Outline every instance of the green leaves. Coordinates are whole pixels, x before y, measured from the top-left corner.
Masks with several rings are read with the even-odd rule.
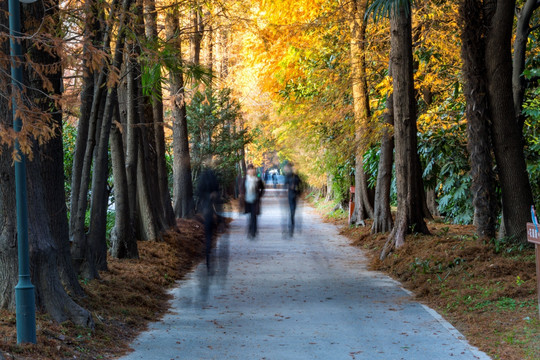
[[[365,19],[367,19],[371,14],[373,21],[377,22],[381,18],[388,18],[395,15],[403,8],[406,17],[410,16],[410,11],[412,0],[374,0],[369,6],[366,12]]]
[[[236,165],[240,159],[240,151],[250,139],[246,130],[236,128],[236,122],[240,115],[240,105],[237,100],[233,99],[229,88],[217,89],[208,87],[204,92],[196,92],[191,102],[187,107],[188,132],[191,145],[192,168],[195,182],[202,168],[202,163],[205,158],[212,156],[216,159],[216,172],[223,185],[228,185],[234,181],[236,174]]]

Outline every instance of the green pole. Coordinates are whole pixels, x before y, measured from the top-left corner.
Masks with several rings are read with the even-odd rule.
[[[17,343],[36,343],[35,295],[34,290],[30,277],[28,231],[28,215],[26,185],[26,172],[25,155],[21,152],[19,141],[15,140],[15,149],[19,157],[15,162],[15,170],[17,221],[18,247],[19,281],[15,288],[16,312]],[[16,39],[20,36],[20,7],[19,0],[9,0],[10,49],[12,61],[11,60],[12,89],[13,93],[12,102],[14,130],[18,133],[22,127],[22,120],[17,114],[16,90],[21,91],[23,78],[21,64],[22,54],[20,41]]]

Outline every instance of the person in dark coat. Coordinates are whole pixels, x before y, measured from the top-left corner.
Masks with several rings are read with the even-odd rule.
[[[288,230],[289,236],[293,236],[294,232],[295,224],[295,215],[297,207],[297,199],[301,192],[301,180],[294,170],[292,164],[288,164],[285,169],[286,173],[285,182],[285,189],[287,189],[287,193],[289,208]]]
[[[214,215],[216,211],[216,205],[218,202],[220,189],[218,179],[214,171],[210,166],[204,169],[199,178],[197,191],[204,220],[204,225],[206,245],[206,259],[207,269],[210,265],[210,255],[212,244],[212,240],[214,228]]]

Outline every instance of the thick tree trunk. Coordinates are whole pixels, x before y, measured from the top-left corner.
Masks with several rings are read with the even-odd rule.
[[[148,172],[144,155],[143,125],[140,121],[141,117],[141,107],[138,103],[141,98],[138,89],[136,78],[139,77],[137,69],[137,65],[134,59],[127,59],[124,76],[125,81],[121,85],[120,102],[122,106],[120,112],[123,126],[125,130],[124,137],[126,152],[126,172],[127,196],[129,204],[130,214],[130,221],[134,228],[135,232],[135,237],[140,240],[152,240],[158,238],[159,230],[154,212],[151,208],[152,203],[150,199],[151,195],[147,189],[148,185],[147,176]],[[141,195],[145,198],[140,199]]]
[[[164,114],[161,83],[157,83],[155,90],[155,95],[152,99],[152,103],[154,128],[157,173],[159,190],[165,220],[169,228],[176,226],[174,212],[168,184],[168,175],[165,154]],[[145,29],[147,38],[151,41],[158,41],[157,22],[157,14],[155,6],[155,0],[145,0]]]
[[[464,81],[464,92],[466,99],[466,106],[468,141],[468,145],[471,167],[470,175],[472,180],[471,191],[473,196],[474,220],[478,235],[482,238],[491,238],[495,235],[497,200],[495,194],[495,176],[493,168],[491,136],[489,126],[490,122],[485,63],[485,47],[483,29],[481,3],[477,0],[464,0],[460,7],[460,16],[462,24],[462,54]]]
[[[146,169],[142,139],[140,138],[139,143],[137,160],[137,221],[136,225],[137,237],[140,240],[158,240],[160,233],[157,222],[155,220],[155,214],[152,208],[152,200],[149,192],[148,177]]]
[[[92,193],[91,208],[90,229],[88,237],[88,242],[94,255],[94,260],[98,270],[107,270],[106,220],[108,201],[107,181],[109,173],[108,158],[109,139],[112,121],[113,113],[118,105],[117,90],[117,83],[112,83],[107,85],[107,94],[105,102],[103,117],[101,125],[95,157],[92,178]],[[126,26],[127,12],[133,0],[123,0],[122,11],[119,22],[118,36],[116,40],[114,57],[112,61],[112,69],[120,69],[122,65],[124,54],[124,41],[126,37]]]
[[[530,207],[532,203],[532,193],[527,172],[523,149],[523,138],[515,114],[512,91],[512,74],[511,41],[515,1],[507,1],[497,0],[495,9],[485,5],[485,13],[487,13],[486,67],[488,84],[489,102],[492,118],[492,131],[494,150],[502,192],[505,227],[508,236],[517,241],[527,244],[526,235],[526,223],[530,216]]]
[[[155,126],[153,105],[149,96],[143,94],[142,81],[142,72],[141,65],[139,61],[141,54],[141,48],[137,42],[133,42],[130,47],[132,48],[131,57],[134,57],[135,81],[134,83],[136,91],[137,107],[139,119],[142,140],[144,158],[142,160],[145,168],[147,187],[146,192],[148,193],[151,207],[152,219],[159,233],[169,228],[169,224],[165,217],[163,199],[160,192],[158,173],[158,165],[156,138],[154,130]],[[134,31],[138,38],[145,38],[145,28],[143,12],[143,0],[137,0],[135,10],[132,12],[135,17],[132,21]]]
[[[371,230],[372,234],[391,231],[393,226],[393,221],[390,204],[390,195],[392,175],[393,156],[394,146],[394,138],[392,133],[390,127],[394,125],[393,108],[393,95],[389,93],[386,106],[385,121],[386,125],[383,129],[381,143],[380,156],[378,170],[374,207],[374,221]]]
[[[351,42],[350,52],[351,64],[351,73],[355,127],[356,152],[355,171],[355,210],[351,221],[363,224],[365,219],[374,217],[374,212],[368,192],[367,178],[363,168],[363,155],[367,147],[367,134],[369,131],[369,118],[370,114],[369,101],[366,77],[365,62],[365,34],[367,22],[364,19],[368,3],[368,0],[354,0],[349,3]]]
[[[52,316],[58,322],[69,320],[78,325],[93,328],[94,324],[91,314],[72,300],[65,291],[60,278],[57,265],[58,263],[56,242],[51,233],[49,226],[49,216],[55,216],[47,213],[45,206],[45,185],[48,192],[52,189],[44,183],[41,178],[39,161],[36,157],[33,162],[27,162],[28,178],[28,205],[30,209],[28,221],[29,225],[30,253],[30,258],[32,281],[35,287],[36,301],[36,306]]]
[[[66,271],[70,270],[65,266],[69,261],[63,247],[67,242],[67,218],[64,204],[54,199],[52,204],[47,204],[47,200],[57,198],[64,199],[63,176],[51,173],[56,172],[62,173],[63,156],[61,142],[56,139],[42,153],[40,146],[35,142],[33,149],[39,154],[46,154],[51,157],[43,164],[40,156],[34,156],[34,160],[25,164],[27,175],[27,190],[28,208],[33,210],[28,212],[28,231],[31,279],[35,287],[36,307],[51,315],[54,320],[61,322],[70,320],[78,325],[90,327],[94,326],[91,314],[73,301],[66,292],[62,284],[59,267]],[[0,288],[4,290],[0,294],[0,305],[14,309],[14,285],[17,279],[16,228],[14,172],[10,149],[4,148],[0,155],[0,255]],[[28,97],[46,111],[51,111],[52,101],[45,96],[51,90],[44,86],[42,79],[30,68],[24,75],[23,83],[32,86],[27,90]],[[39,20],[46,18],[50,19],[52,24],[58,21],[57,13],[58,3],[50,7],[40,6],[28,6],[23,9],[22,24],[39,24]],[[49,69],[59,65],[57,56],[33,46],[30,50],[30,57],[34,63]],[[52,96],[59,95],[59,76],[61,69],[56,72],[44,74],[53,84]],[[0,120],[6,126],[11,127],[12,119],[5,104],[2,100],[0,106],[2,116]],[[44,179],[60,183],[44,183]],[[29,29],[28,33],[34,33],[38,29]],[[58,116],[52,121],[61,121]],[[49,194],[45,196],[45,186]],[[5,259],[5,255],[15,255]]]
[[[540,5],[540,1],[536,0],[527,0],[520,11],[516,27],[516,34],[514,42],[512,80],[512,85],[514,105],[514,112],[518,123],[519,131],[522,132],[525,118],[522,113],[523,100],[526,87],[526,82],[522,72],[525,70],[525,61],[526,57],[527,43],[531,30],[530,23],[533,13]]]
[[[18,281],[17,242],[17,235],[15,190],[14,173],[12,165],[13,161],[10,150],[4,147],[0,153],[0,271],[0,308],[9,309],[15,309],[15,296],[14,289]],[[1,122],[5,124],[9,115],[5,104],[2,103]]]
[[[126,65],[125,84],[122,84],[122,88],[126,91],[122,91],[122,98],[125,109],[120,111],[121,121],[125,130],[124,137],[125,141],[126,159],[127,190],[128,194],[130,213],[130,220],[134,226],[137,222],[137,207],[136,203],[137,195],[137,160],[138,152],[137,148],[139,140],[139,129],[137,124],[133,72],[133,63],[130,59]]]
[[[110,137],[112,167],[114,182],[115,208],[115,225],[111,232],[110,240],[111,244],[110,252],[112,257],[119,258],[138,258],[138,250],[133,225],[130,218],[129,198],[127,188],[127,181],[124,151],[122,136],[118,125],[113,125]],[[117,120],[116,124],[120,123]]]
[[[193,189],[191,171],[191,165],[189,153],[189,146],[184,89],[183,74],[170,72],[170,91],[172,99],[173,109],[173,174],[174,178],[173,183],[174,201],[173,205],[176,217],[190,218],[194,213]],[[166,20],[166,31],[168,41],[174,44],[177,49],[179,54],[181,54],[181,42],[178,36],[178,15],[168,12]]]
[[[137,221],[143,225],[140,229],[145,229],[145,233],[138,239],[149,240],[161,239],[161,232],[167,228],[164,218],[164,213],[160,212],[162,208],[158,191],[157,176],[157,171],[155,167],[155,153],[152,148],[156,148],[152,145],[154,140],[152,122],[148,123],[143,120],[150,117],[151,110],[147,105],[144,96],[143,97],[140,81],[133,82],[136,88],[138,103],[138,123],[142,125],[139,130],[139,139],[137,165]],[[135,63],[136,73],[136,78],[140,79],[140,68]]]
[[[91,279],[99,277],[95,264],[92,252],[87,240],[85,225],[85,219],[88,202],[88,191],[92,161],[96,139],[96,132],[99,127],[100,112],[107,74],[107,67],[105,63],[98,75],[85,72],[83,93],[81,95],[81,114],[79,120],[72,174],[72,179],[70,209],[70,238],[72,242],[71,251],[76,272],[86,279]],[[89,24],[85,31],[86,43],[96,45],[98,41],[97,36],[99,26],[91,21],[101,17],[89,1],[86,16]],[[102,41],[103,52],[110,53],[110,40],[112,28],[112,22],[107,22]],[[111,6],[111,18],[116,15],[118,1],[114,0]],[[86,66],[86,70],[90,71],[90,66]]]
[[[60,278],[66,289],[69,293],[78,296],[83,296],[84,293],[78,281],[77,274],[74,269],[70,250],[69,231],[64,183],[64,159],[62,135],[62,114],[61,109],[57,109],[52,116],[56,129],[54,137],[41,147],[41,175],[43,182],[48,187],[44,194],[45,206],[49,215],[49,225],[52,237],[55,241],[56,250],[58,255],[58,267]],[[57,95],[61,93],[62,72],[59,68],[57,72],[48,76],[53,86],[54,91]],[[46,53],[40,55],[48,63],[56,63],[60,60],[55,57],[51,57]],[[46,112],[55,107],[51,102],[43,101],[42,109]],[[43,88],[41,81],[36,78],[32,83],[33,88]]]
[[[398,248],[404,244],[406,234],[412,231],[427,234],[429,233],[424,217],[425,196],[421,178],[421,171],[417,148],[416,108],[414,90],[411,27],[411,11],[406,11],[403,7],[395,12],[391,12],[390,20],[391,42],[391,50],[390,59],[393,79],[394,93],[394,130],[396,153],[395,157],[396,169],[397,198],[398,206],[395,226],[390,234],[381,254],[381,258],[385,258],[388,253],[394,248]],[[410,6],[408,2],[405,6]]]

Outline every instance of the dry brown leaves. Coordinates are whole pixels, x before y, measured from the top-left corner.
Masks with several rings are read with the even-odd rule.
[[[37,345],[16,345],[15,314],[5,311],[0,311],[0,352],[7,359],[32,359],[37,360],[70,358],[85,359],[108,358],[127,352],[129,342],[151,321],[159,319],[167,310],[167,302],[170,297],[166,291],[186,274],[201,259],[204,252],[204,231],[201,221],[178,219],[176,230],[171,230],[164,234],[162,242],[150,241],[138,243],[140,259],[108,259],[109,271],[99,273],[102,278],[83,284],[87,296],[78,302],[92,312],[96,326],[95,332],[75,326],[69,322],[58,324],[42,314],[37,315]]]

